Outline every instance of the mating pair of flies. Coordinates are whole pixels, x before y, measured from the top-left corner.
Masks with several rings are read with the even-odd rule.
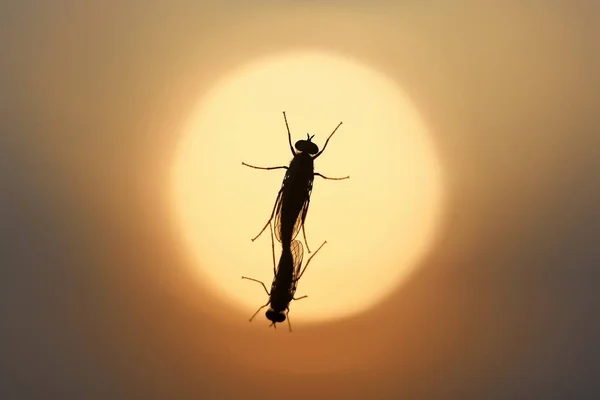
[[[309,254],[310,250],[307,242],[304,225],[307,214],[315,175],[328,180],[342,180],[350,177],[332,178],[314,172],[314,160],[323,153],[330,139],[342,124],[341,121],[326,140],[322,150],[312,141],[313,136],[307,135],[307,139],[297,141],[293,147],[291,135],[285,111],[283,115],[287,130],[290,149],[294,157],[288,166],[264,167],[255,166],[242,162],[246,166],[257,169],[268,170],[283,169],[287,170],[273,208],[270,218],[260,232],[252,240],[256,240],[270,226],[274,274],[270,292],[262,281],[242,276],[242,278],[260,283],[269,297],[268,302],[259,308],[250,319],[250,321],[265,307],[270,306],[266,313],[266,317],[272,322],[272,326],[276,327],[276,323],[281,323],[287,319],[290,331],[291,327],[289,319],[289,307],[292,300],[298,300],[308,297],[304,296],[298,298],[294,297],[298,283],[312,259],[327,242],[323,242],[307,261],[302,269],[303,253],[302,243],[295,239],[301,228]],[[282,252],[278,265],[275,265],[275,248],[273,236],[273,230],[277,239],[282,245]]]

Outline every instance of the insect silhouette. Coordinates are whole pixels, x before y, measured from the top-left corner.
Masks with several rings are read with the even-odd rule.
[[[304,226],[309,206],[315,175],[328,180],[347,180],[349,176],[338,178],[327,177],[319,173],[314,173],[314,162],[325,150],[330,139],[342,124],[341,121],[326,140],[322,150],[311,140],[315,135],[310,136],[307,132],[307,139],[298,141],[292,146],[291,134],[285,110],[283,114],[287,130],[289,146],[293,156],[289,166],[259,167],[242,162],[243,165],[253,168],[265,170],[286,169],[286,173],[276,199],[270,218],[262,229],[251,241],[255,241],[265,230],[275,218],[275,234],[278,241],[282,243],[284,249],[289,247],[301,228],[308,252],[311,253],[307,240]]]
[[[298,283],[312,259],[327,242],[325,240],[320,246],[309,258],[302,269],[303,253],[303,248],[300,241],[294,239],[289,248],[284,247],[276,270],[274,265],[275,273],[270,292],[263,282],[256,279],[242,276],[242,279],[245,279],[260,283],[269,297],[269,301],[258,309],[252,316],[249,321],[252,321],[261,310],[270,305],[269,309],[265,313],[267,319],[272,322],[270,326],[276,327],[276,323],[281,323],[287,319],[290,332],[292,331],[289,316],[289,307],[292,300],[299,300],[307,297],[306,295],[296,298],[294,297]],[[276,258],[273,251],[273,263]]]

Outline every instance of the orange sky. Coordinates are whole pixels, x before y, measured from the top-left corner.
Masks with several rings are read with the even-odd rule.
[[[244,7],[234,1],[222,6],[195,1],[64,4],[41,2],[35,7],[16,1],[5,4],[0,47],[4,53],[0,82],[1,144],[0,201],[2,220],[0,297],[2,371],[1,398],[282,398],[490,398],[595,398],[598,390],[593,373],[600,364],[595,347],[599,326],[592,314],[597,308],[598,254],[598,98],[598,5],[557,1],[525,6],[523,2],[506,2],[488,7],[479,2],[349,2],[258,1]],[[196,280],[170,214],[167,181],[178,136],[198,98],[221,76],[254,57],[290,48],[328,49],[355,57],[385,74],[407,92],[430,128],[448,180],[448,210],[437,241],[413,278],[377,309],[351,319],[287,331],[248,324],[243,315],[238,326],[220,322],[218,315],[237,312],[206,294]]]

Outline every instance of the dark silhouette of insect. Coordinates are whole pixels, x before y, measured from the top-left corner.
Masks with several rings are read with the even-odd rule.
[[[309,258],[302,269],[303,251],[301,241],[293,240],[289,248],[284,247],[277,267],[270,291],[263,282],[252,278],[241,276],[245,279],[260,283],[269,297],[269,301],[258,309],[249,320],[252,321],[257,314],[264,308],[270,305],[269,309],[265,313],[267,319],[272,322],[270,326],[276,327],[276,323],[281,323],[287,319],[290,332],[291,332],[291,324],[289,318],[289,307],[292,300],[299,300],[307,297],[306,295],[298,298],[294,298],[298,283],[312,259],[327,242],[325,240],[318,249]],[[273,262],[275,257],[273,253]]]
[[[285,111],[283,113],[288,135],[288,139],[293,158],[288,166],[264,167],[255,166],[242,162],[243,165],[253,168],[266,170],[283,169],[287,170],[273,208],[270,218],[262,229],[251,241],[255,241],[271,223],[275,216],[275,234],[278,241],[282,243],[283,249],[287,248],[296,237],[301,227],[304,239],[309,253],[310,249],[306,239],[304,225],[306,218],[315,175],[330,180],[339,180],[348,179],[349,176],[338,178],[327,177],[319,173],[314,173],[314,162],[324,151],[330,139],[342,124],[341,121],[326,140],[322,150],[312,141],[313,136],[307,135],[307,140],[300,140],[295,143],[296,152],[292,144],[291,135]]]

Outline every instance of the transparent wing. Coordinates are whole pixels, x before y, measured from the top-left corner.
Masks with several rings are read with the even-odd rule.
[[[296,217],[292,231],[291,239],[294,240],[298,234],[303,223],[303,216],[305,213],[305,211],[308,207],[309,201],[305,201],[302,206],[299,213]],[[275,235],[278,241],[281,242],[281,234],[282,230],[281,217],[281,205],[279,211],[275,216]]]
[[[284,192],[280,191],[277,199],[276,202],[274,213],[274,217],[273,228],[275,232],[275,236],[280,243],[281,241],[281,236],[280,238],[281,232],[281,217],[282,203],[283,193]]]
[[[303,247],[300,241],[293,240],[291,244],[291,251],[293,259],[293,274],[294,280],[299,272],[302,266],[303,256]]]
[[[280,188],[279,195],[276,206],[274,212],[274,219],[273,223],[275,234],[276,239],[281,243],[281,219],[282,203],[282,199],[284,195],[286,184],[289,182],[290,174],[289,168],[285,175]]]
[[[280,191],[281,195],[280,202],[277,207],[275,212],[274,219],[274,224],[275,236],[278,241],[281,242],[282,217],[282,199],[285,195],[286,191],[286,185],[289,185],[291,181],[291,172],[289,168],[284,177]]]
[[[310,202],[310,198],[312,191],[312,181],[311,181],[306,191],[306,195],[297,215],[296,215],[292,231],[291,239],[294,240],[298,234],[306,218],[307,213]],[[281,222],[281,214],[282,208],[280,203],[275,215],[275,234],[278,241],[281,242],[282,223]]]

